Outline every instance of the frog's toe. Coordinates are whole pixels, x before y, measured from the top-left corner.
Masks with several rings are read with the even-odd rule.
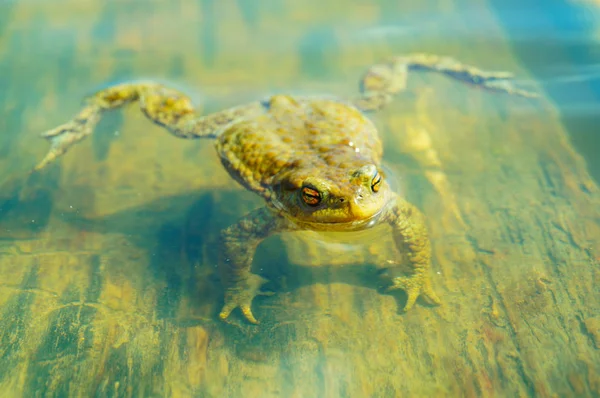
[[[232,302],[227,302],[223,307],[220,313],[219,314],[219,319],[220,317],[223,321],[224,320],[229,317],[229,316],[233,310],[234,309],[237,307],[236,303]]]
[[[434,291],[430,283],[428,282],[422,287],[422,291],[421,292],[423,295],[431,304],[438,305],[438,306],[442,304],[441,300]]]
[[[250,323],[255,324],[259,324],[259,322],[254,316],[251,309],[250,304],[242,304],[240,307],[241,311],[243,315]]]
[[[69,131],[73,128],[75,123],[74,122],[70,122],[65,124],[64,124],[52,129],[46,131],[41,134],[41,137],[48,139],[50,139],[53,137],[61,135],[68,131]]]
[[[252,324],[259,324],[259,322],[254,316],[251,309],[252,300],[257,296],[269,296],[275,294],[272,292],[264,292],[260,290],[261,286],[268,281],[267,280],[257,275],[251,275],[241,285],[233,287],[227,290],[225,296],[225,304],[219,314],[219,318],[223,320],[227,319],[233,310],[239,307],[245,319]]]
[[[44,159],[36,165],[35,170],[39,170],[43,168],[65,153],[70,147],[83,139],[88,135],[91,134],[91,128],[87,124],[71,121],[41,134],[42,137],[50,141],[50,148]]]
[[[232,301],[227,302],[223,307],[218,317],[222,320],[226,320],[235,308],[239,307],[245,319],[249,322],[253,324],[259,324],[259,321],[255,317],[252,312],[251,308],[251,304],[252,298],[244,302]]]
[[[422,295],[432,304],[436,305],[440,305],[441,301],[435,292],[434,292],[428,279],[421,275],[416,274],[411,277],[397,277],[392,279],[392,284],[386,288],[387,292],[400,289],[404,290],[407,295],[407,301],[403,309],[403,313],[409,311],[414,305],[418,297]]]
[[[514,78],[514,74],[510,72],[504,71],[493,71],[489,72],[485,72],[483,73],[484,77],[487,81],[499,80],[503,80],[510,79]]]
[[[515,95],[524,97],[529,98],[538,98],[539,94],[532,91],[527,90],[518,88],[511,79],[513,75],[509,74],[505,77],[499,74],[498,75],[486,76],[482,84],[486,89],[495,91],[504,92],[511,95]]]
[[[255,318],[253,314],[249,303],[240,304],[240,305],[230,302],[225,305],[218,316],[222,320],[226,320],[234,309],[239,306],[242,313],[245,319],[249,322],[253,324],[259,324],[259,321]]]

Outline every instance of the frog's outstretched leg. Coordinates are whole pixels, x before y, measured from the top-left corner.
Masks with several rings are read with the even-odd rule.
[[[222,246],[219,263],[222,281],[225,288],[225,302],[219,316],[222,320],[226,319],[235,308],[239,307],[244,317],[251,323],[255,324],[259,323],[254,316],[251,310],[251,303],[256,296],[269,294],[260,291],[261,286],[268,280],[251,272],[251,268],[255,252],[258,245],[269,236],[279,232],[289,231],[294,228],[286,219],[266,207],[255,210],[244,217],[236,224],[229,227],[222,232],[221,239]]]
[[[360,87],[361,95],[352,102],[363,111],[374,111],[382,108],[390,102],[394,94],[405,90],[409,71],[430,71],[440,73],[461,81],[487,90],[506,93],[531,98],[539,97],[536,93],[518,88],[511,81],[513,75],[509,72],[488,72],[462,63],[452,58],[428,54],[413,54],[409,55],[392,57],[389,61],[371,66],[362,78]]]
[[[45,158],[34,169],[40,170],[63,154],[72,146],[92,133],[103,112],[117,108],[132,102],[139,101],[141,109],[150,120],[166,128],[174,135],[181,138],[214,138],[227,126],[239,118],[262,110],[261,104],[257,102],[208,115],[203,117],[197,113],[189,97],[179,91],[151,82],[144,83],[128,83],[112,86],[100,91],[88,98],[80,112],[72,119],[66,123],[42,134],[42,136],[50,141],[51,147]]]
[[[408,297],[403,311],[409,311],[420,295],[424,295],[432,304],[441,304],[441,300],[437,296],[432,287],[429,274],[431,266],[431,252],[430,243],[423,216],[417,208],[398,196],[385,215],[386,221],[393,227],[393,235],[397,248],[410,261],[411,274],[407,276],[400,276],[392,279],[392,284],[386,290],[404,289]]]

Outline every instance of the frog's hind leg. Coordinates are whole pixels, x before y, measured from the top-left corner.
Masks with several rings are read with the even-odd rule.
[[[353,101],[359,109],[366,111],[375,111],[387,105],[395,94],[406,89],[406,85],[409,71],[430,71],[440,73],[461,81],[487,90],[531,98],[538,97],[538,94],[516,87],[511,80],[514,76],[509,72],[500,72],[486,71],[462,63],[449,57],[427,54],[414,54],[403,56],[396,56],[386,62],[374,65],[369,68],[361,80],[361,95]]]
[[[115,84],[87,98],[83,107],[77,115],[66,123],[43,133],[42,136],[50,141],[51,147],[44,159],[34,169],[40,170],[65,153],[70,147],[91,134],[105,111],[111,110],[139,100],[141,111],[155,123],[164,127],[175,136],[182,138],[214,138],[227,126],[239,118],[260,110],[260,103],[253,103],[204,116],[199,115],[195,109],[189,97],[178,91],[156,83],[148,82]]]

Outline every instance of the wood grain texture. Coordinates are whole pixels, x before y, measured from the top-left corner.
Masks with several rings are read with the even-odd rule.
[[[395,256],[384,228],[366,235],[318,237],[308,234],[275,236],[258,249],[254,270],[269,278],[276,295],[255,300],[254,310],[262,325],[248,325],[235,316],[228,325],[216,320],[223,294],[215,271],[218,231],[261,203],[236,185],[221,168],[210,142],[177,140],[151,125],[133,108],[107,118],[92,137],[43,174],[23,177],[47,150],[36,134],[68,119],[77,109],[81,97],[107,82],[146,76],[166,79],[188,90],[207,112],[276,92],[353,94],[361,71],[391,54],[424,51],[446,54],[487,69],[510,70],[526,77],[485,2],[437,0],[402,5],[393,1],[348,4],[342,1],[266,2],[160,1],[80,2],[64,0],[51,3],[19,1],[2,4],[0,22],[1,114],[0,169],[0,391],[14,397],[143,396],[203,397],[600,396],[600,194],[582,159],[572,147],[557,110],[549,100],[534,101],[482,92],[432,74],[410,76],[410,89],[374,118],[385,142],[385,161],[399,189],[427,215],[434,248],[433,283],[445,305],[434,308],[421,301],[407,314],[398,313],[406,297],[381,293],[373,259]],[[484,25],[486,34],[473,34]]]

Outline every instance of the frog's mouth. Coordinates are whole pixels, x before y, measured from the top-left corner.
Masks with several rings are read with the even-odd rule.
[[[290,221],[303,229],[330,231],[356,231],[370,228],[380,223],[385,207],[374,214],[367,218],[348,221],[342,221],[328,220],[320,221],[302,220],[290,218]]]
[[[374,203],[368,206],[362,205],[349,205],[339,208],[326,208],[310,210],[295,206],[289,207],[284,203],[276,201],[273,203],[277,209],[281,211],[283,216],[287,218],[289,222],[295,225],[300,229],[304,229],[322,231],[353,231],[367,229],[381,222],[381,219],[389,206],[391,196],[386,195],[386,198],[380,202]]]

